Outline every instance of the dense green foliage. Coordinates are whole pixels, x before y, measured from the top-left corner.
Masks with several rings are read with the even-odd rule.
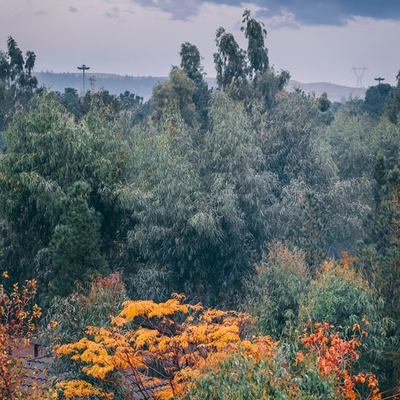
[[[256,327],[259,332],[264,335],[270,335],[273,339],[278,339],[283,336],[288,337],[292,336],[298,327],[299,315],[299,311],[302,300],[301,294],[305,295],[309,291],[310,281],[310,276],[305,259],[304,253],[300,250],[296,249],[292,252],[280,243],[275,243],[270,246],[268,256],[264,254],[263,261],[257,266],[256,273],[246,283],[246,292],[247,296],[246,309],[250,311],[252,315],[257,317]]]
[[[265,400],[273,398],[283,400],[294,398],[301,400],[321,399],[332,400],[339,400],[338,394],[334,389],[333,382],[323,377],[318,373],[316,368],[309,368],[303,363],[296,364],[293,349],[283,347],[279,349],[272,360],[265,358],[257,360],[239,353],[223,361],[218,365],[218,369],[212,368],[206,369],[203,377],[196,382],[184,399],[189,400],[237,400],[254,399]],[[287,365],[293,363],[292,367],[288,369]],[[292,389],[295,384],[297,389]]]
[[[0,51],[0,132],[2,132],[7,125],[11,113],[16,102],[25,104],[32,98],[34,90],[37,86],[38,82],[36,78],[32,76],[32,71],[34,67],[36,58],[35,52],[27,51],[24,59],[22,52],[13,38],[9,36],[7,42],[7,52]]]
[[[299,329],[311,329],[310,321],[337,325],[343,338],[348,336],[350,326],[369,320],[368,337],[361,350],[360,371],[373,365],[389,387],[400,378],[399,346],[400,306],[399,206],[400,184],[399,160],[400,152],[400,88],[382,84],[369,88],[365,101],[355,98],[343,104],[331,104],[327,97],[284,90],[290,74],[270,67],[264,27],[245,10],[242,23],[247,49],[241,49],[234,36],[223,28],[217,29],[215,61],[218,87],[211,91],[205,82],[200,53],[194,44],[182,43],[180,67],[173,66],[167,81],[155,85],[150,103],[128,92],[113,97],[106,91],[79,93],[69,87],[61,94],[38,89],[32,74],[36,55],[29,51],[25,58],[12,37],[7,40],[8,51],[0,53],[0,126],[4,147],[0,160],[0,273],[7,271],[13,283],[36,277],[42,284],[38,302],[56,312],[81,300],[79,296],[70,297],[76,283],[85,287],[93,275],[120,272],[130,297],[163,301],[173,292],[186,293],[189,302],[250,311],[256,319],[255,331],[291,342]],[[344,250],[360,258],[342,268],[334,264]],[[213,373],[212,381],[228,379],[223,370]],[[242,374],[258,369],[248,361]],[[234,357],[226,363],[239,363]],[[228,396],[221,387],[221,398]],[[247,398],[244,391],[237,398]]]

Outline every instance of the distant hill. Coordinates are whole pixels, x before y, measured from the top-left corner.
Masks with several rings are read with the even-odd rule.
[[[116,95],[128,91],[142,97],[147,100],[151,97],[153,86],[158,82],[166,81],[167,77],[154,77],[150,76],[136,77],[126,75],[123,76],[115,74],[97,73],[89,73],[89,70],[86,74],[85,85],[86,90],[90,90],[90,84],[89,77],[94,76],[96,80],[95,85],[96,90],[103,88]],[[305,84],[291,79],[288,86],[288,90],[293,90],[296,86],[307,93],[314,92],[317,97],[326,92],[330,100],[340,102],[348,99],[350,95],[357,96],[363,99],[365,95],[366,88],[355,88],[328,83],[309,83]],[[34,73],[38,80],[40,85],[43,85],[55,91],[64,92],[65,88],[70,87],[74,88],[81,92],[83,83],[82,78],[82,73],[56,73],[48,72],[38,72]],[[205,78],[210,87],[216,87],[215,78]]]
[[[121,76],[116,74],[96,73],[90,73],[87,71],[85,79],[85,89],[88,90],[91,88],[89,78],[94,75],[95,79],[95,86],[96,90],[103,88],[111,93],[117,95],[126,91],[130,92],[145,98],[146,101],[151,96],[153,86],[158,82],[166,81],[167,77],[154,77],[150,76],[146,77]],[[80,94],[83,88],[83,80],[82,73],[66,73],[36,72],[33,74],[38,78],[39,85],[43,85],[54,91],[63,92],[65,88],[69,87],[77,89]]]
[[[328,83],[323,82],[321,83],[309,83],[305,84],[291,79],[288,86],[288,90],[292,90],[296,87],[298,87],[305,92],[308,93],[314,92],[317,98],[318,97],[325,92],[326,92],[330,101],[337,102],[341,102],[344,100],[348,100],[350,96],[357,97],[364,99],[365,97],[366,88],[356,88]]]

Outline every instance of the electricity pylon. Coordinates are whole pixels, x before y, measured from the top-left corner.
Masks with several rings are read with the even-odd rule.
[[[367,69],[366,67],[353,67],[352,70],[355,74],[357,79],[356,86],[356,88],[361,88],[363,87],[362,82],[362,78],[364,74]]]

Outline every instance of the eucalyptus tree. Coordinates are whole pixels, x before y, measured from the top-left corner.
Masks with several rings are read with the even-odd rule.
[[[195,106],[201,122],[202,128],[205,129],[207,125],[208,104],[210,97],[208,86],[204,79],[205,73],[203,72],[204,68],[201,64],[202,58],[198,49],[195,45],[186,42],[182,44],[180,54],[181,58],[181,62],[180,66],[190,79],[195,83],[196,89],[192,96]]]
[[[242,23],[245,23],[245,26],[241,27],[241,31],[243,31],[248,42],[247,55],[248,61],[249,75],[251,77],[258,72],[263,72],[269,68],[268,50],[265,46],[264,38],[268,35],[263,23],[251,18],[250,10],[246,9],[243,14],[243,19]]]
[[[363,220],[369,209],[369,203],[360,202],[360,197],[365,196],[369,189],[369,180],[357,179],[340,179],[338,168],[330,146],[322,140],[321,133],[323,129],[318,101],[314,96],[295,91],[291,93],[278,92],[275,97],[275,102],[270,110],[262,108],[261,115],[256,116],[256,110],[251,111],[258,122],[258,136],[268,170],[276,175],[278,179],[277,201],[270,211],[274,213],[273,237],[279,240],[286,240],[301,247],[306,253],[306,257],[313,265],[312,270],[319,266],[317,261],[325,252],[330,256],[339,256],[342,250],[355,251],[357,242],[363,238]],[[318,237],[314,237],[313,231],[317,226],[319,231]],[[308,198],[307,192],[313,192],[312,199]],[[323,243],[324,248],[314,252]]]
[[[127,149],[124,142],[104,118],[102,109],[94,107],[78,125],[72,116],[60,109],[53,94],[44,92],[34,98],[29,111],[19,109],[13,122],[4,134],[6,149],[0,161],[0,213],[2,221],[1,250],[1,270],[8,270],[16,282],[35,277],[42,279],[54,268],[49,260],[47,250],[55,228],[65,217],[66,209],[62,207],[61,199],[67,196],[68,190],[78,181],[86,182],[93,189],[87,196],[87,205],[101,214],[101,251],[111,265],[117,265],[122,260],[119,256],[125,221],[121,210],[113,193],[115,186],[124,182],[127,172],[125,168]]]
[[[229,89],[234,96],[244,96],[249,82],[256,74],[266,71],[269,67],[268,51],[265,45],[265,40],[267,33],[262,22],[260,22],[251,17],[250,11],[246,9],[243,14],[243,23],[246,25],[240,28],[248,41],[247,51],[240,48],[234,37],[231,33],[227,33],[223,27],[219,28],[216,33],[216,43],[218,50],[214,55],[214,61],[217,74],[217,81],[219,86],[225,90]]]
[[[172,68],[167,81],[159,83],[154,86],[151,101],[151,117],[156,121],[160,121],[166,109],[167,110],[173,108],[177,105],[180,113],[186,124],[192,128],[196,129],[199,125],[199,116],[196,110],[196,107],[193,101],[193,96],[197,89],[194,81],[190,79],[185,71],[175,66]]]
[[[128,236],[129,243],[142,258],[145,264],[139,275],[153,274],[155,281],[160,278],[166,287],[164,292],[154,290],[157,282],[149,283],[149,290],[144,295],[151,297],[160,293],[166,297],[173,291],[184,291],[193,301],[201,300],[209,304],[231,305],[240,303],[242,280],[252,269],[252,262],[260,252],[259,246],[268,238],[269,230],[268,210],[274,199],[273,188],[275,184],[275,177],[263,168],[264,157],[259,147],[248,116],[242,105],[236,104],[224,93],[217,91],[211,96],[209,115],[210,124],[201,142],[194,143],[192,131],[185,124],[177,109],[165,112],[157,126],[138,129],[133,167],[138,173],[138,180],[135,186],[124,190],[120,196],[131,205],[139,222],[134,230]]]
[[[334,119],[324,132],[323,138],[331,147],[333,156],[338,168],[339,176],[343,179],[356,178],[362,176],[371,176],[374,157],[372,145],[372,125],[370,119],[364,114],[359,114],[355,115],[349,107],[345,105],[338,110]]]
[[[389,93],[386,98],[386,101],[384,107],[384,111],[385,115],[387,115],[392,123],[397,123],[398,119],[398,115],[400,111],[400,70],[396,76],[397,83],[396,86]]]
[[[217,51],[214,55],[214,61],[217,74],[217,81],[219,88],[229,93],[233,98],[250,102],[255,99],[261,99],[267,107],[271,108],[276,93],[282,90],[289,80],[290,76],[287,71],[282,71],[278,75],[269,65],[268,50],[265,45],[265,40],[267,33],[263,23],[251,17],[250,11],[246,9],[243,14],[243,17],[241,30],[244,34],[248,42],[247,51],[240,48],[232,33],[227,33],[224,28],[220,27],[216,33],[216,39]]]
[[[248,87],[248,70],[246,62],[246,52],[242,49],[240,47],[231,33],[227,33],[224,28],[220,27],[217,31],[215,40],[218,51],[214,55],[214,62],[217,75],[216,76],[217,83],[220,88],[231,93],[236,98],[245,98]]]
[[[5,129],[9,119],[8,114],[12,113],[13,108],[17,101],[25,105],[33,95],[35,89],[37,88],[38,82],[36,77],[32,76],[32,72],[35,64],[36,58],[35,52],[27,51],[25,57],[13,38],[9,36],[7,42],[7,52],[0,51],[0,132]]]

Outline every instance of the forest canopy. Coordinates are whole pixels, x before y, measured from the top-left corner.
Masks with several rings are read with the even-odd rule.
[[[396,88],[381,83],[368,89],[365,101],[353,97],[344,103],[331,103],[325,94],[318,98],[299,89],[288,91],[289,71],[275,71],[269,60],[265,27],[245,10],[241,27],[248,46],[242,50],[234,36],[221,27],[216,32],[215,62],[217,87],[211,90],[205,81],[200,52],[196,46],[185,41],[180,49],[181,65],[172,67],[168,79],[155,86],[149,102],[127,91],[116,97],[104,90],[81,93],[67,87],[63,94],[38,87],[32,72],[37,57],[29,50],[25,57],[12,37],[7,38],[7,52],[0,52],[0,129],[3,146],[0,162],[0,272],[4,278],[4,290],[12,292],[12,284],[34,279],[39,283],[35,298],[48,316],[59,317],[59,323],[70,335],[59,334],[66,355],[88,325],[88,337],[105,327],[111,331],[110,323],[97,316],[91,323],[83,310],[90,309],[96,316],[94,281],[107,286],[110,312],[117,317],[125,300],[166,305],[173,293],[185,293],[189,307],[212,307],[219,316],[242,318],[240,311],[252,316],[247,333],[270,337],[268,351],[262,355],[259,366],[243,360],[255,349],[237,346],[236,353],[204,370],[208,380],[229,379],[224,371],[230,371],[239,359],[245,369],[258,374],[272,366],[269,351],[281,359],[280,369],[289,362],[299,362],[299,370],[293,370],[293,379],[304,378],[314,354],[296,358],[299,342],[318,350],[323,336],[332,345],[357,342],[352,332],[360,330],[357,357],[349,350],[347,356],[356,358],[354,370],[360,380],[379,378],[382,388],[393,389],[400,377],[399,351],[400,307],[400,251],[397,245],[400,225],[400,120],[400,72]],[[75,301],[82,305],[79,331],[62,315]],[[318,375],[313,382],[329,398],[342,398],[335,389],[333,374],[324,384]],[[191,386],[193,398],[202,398],[209,388],[206,379],[203,385]],[[302,343],[298,336],[301,331],[319,336]],[[308,382],[303,381],[305,393],[314,393]],[[76,372],[70,361],[59,364]],[[375,398],[361,391],[356,398]],[[282,396],[289,395],[281,382]],[[294,348],[274,343],[280,340]],[[316,329],[314,323],[328,323]]]

